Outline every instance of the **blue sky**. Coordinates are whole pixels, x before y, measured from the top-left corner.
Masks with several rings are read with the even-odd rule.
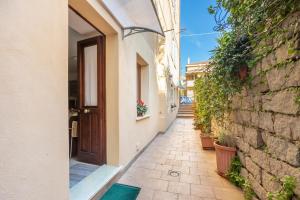
[[[212,54],[209,51],[213,49],[217,46],[216,38],[217,39],[219,33],[211,33],[214,32],[213,28],[215,25],[214,17],[208,13],[207,8],[211,5],[215,5],[215,0],[181,0],[181,28],[185,28],[187,30],[181,33],[181,65],[182,75],[185,71],[185,66],[187,62],[188,57],[190,57],[192,63],[193,62],[208,60]],[[187,36],[193,34],[204,34],[205,35],[201,35]]]

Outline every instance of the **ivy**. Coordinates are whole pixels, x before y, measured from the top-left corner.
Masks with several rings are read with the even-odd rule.
[[[206,75],[196,82],[195,91],[196,100],[195,127],[200,128],[208,134],[211,130],[211,120],[216,119],[219,124],[223,124],[226,117],[226,113],[231,110],[231,99],[235,94],[240,92],[243,86],[247,84],[250,88],[253,77],[243,78],[241,72],[247,69],[246,73],[259,62],[262,58],[266,56],[281,44],[285,42],[287,31],[282,29],[283,23],[290,14],[300,10],[299,0],[249,0],[245,1],[235,0],[216,0],[216,4],[208,8],[209,13],[213,14],[215,18],[216,24],[215,30],[220,31],[221,35],[218,41],[218,45],[212,52],[211,62]],[[294,55],[298,54],[293,46],[290,45],[289,53]],[[289,63],[279,63],[276,67],[286,66]]]
[[[227,177],[231,183],[232,183],[238,187],[242,188],[244,192],[244,196],[246,200],[252,200],[253,196],[254,196],[254,192],[250,183],[247,179],[240,175],[241,170],[242,166],[241,162],[238,156],[237,156],[232,159],[230,168],[228,174],[227,172]]]
[[[283,183],[282,187],[279,191],[275,192],[272,192],[268,193],[268,200],[288,200],[292,199],[294,193],[293,192],[293,191],[296,187],[296,179],[294,177],[290,176],[285,176],[282,183]]]

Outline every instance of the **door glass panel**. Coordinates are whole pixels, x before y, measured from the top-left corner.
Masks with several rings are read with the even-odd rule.
[[[84,97],[85,102],[84,103],[85,106],[97,106],[97,44],[93,46],[85,47],[84,50],[84,90],[85,92]]]

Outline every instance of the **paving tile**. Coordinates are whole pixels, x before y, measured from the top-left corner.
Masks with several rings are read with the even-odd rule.
[[[189,183],[196,184],[200,184],[200,177],[201,176],[197,175],[181,174],[180,178],[180,182]]]
[[[158,179],[148,179],[143,182],[143,187],[145,187],[149,189],[157,190],[162,191],[167,191],[168,183],[169,182],[164,180]]]
[[[191,169],[187,166],[173,166],[172,170],[175,171],[177,171],[181,173],[182,175],[182,173],[189,174],[190,170]]]
[[[195,196],[187,195],[185,195],[179,194],[179,200],[203,200],[203,198]]]
[[[209,186],[207,186],[191,184],[191,195],[192,195],[200,197],[211,198],[215,198],[215,193],[214,195],[213,187]]]
[[[138,200],[155,200],[159,199],[166,200],[170,199],[189,200],[236,200],[243,199],[243,195],[241,191],[231,184],[225,179],[219,176],[216,172],[216,166],[215,151],[202,151],[199,135],[193,129],[193,119],[177,119],[166,133],[160,135],[154,140],[129,169],[121,178],[118,182],[130,185],[137,186],[142,188],[140,195],[138,196]],[[180,171],[180,177],[175,177],[168,175],[169,170]]]
[[[154,195],[153,200],[177,200],[178,198],[178,194],[166,192],[159,191],[155,191]]]
[[[170,181],[179,182],[180,178],[180,173],[179,176],[175,176],[175,177],[170,175],[169,172],[163,172],[160,178],[160,179]]]
[[[182,166],[194,167],[194,168],[198,167],[198,162],[192,161],[182,161]]]
[[[177,160],[167,159],[165,162],[166,165],[177,166],[182,166],[182,161]]]
[[[203,175],[207,174],[207,170],[203,168],[200,168],[196,167],[198,168],[192,167],[190,167],[190,175]]]
[[[137,198],[137,200],[152,200],[154,195],[154,190],[153,190],[146,188],[141,188],[141,190]]]
[[[214,189],[215,194],[217,199],[224,200],[243,200],[244,198],[243,194],[242,193],[242,192],[237,189],[220,188],[216,187]]]
[[[168,192],[176,193],[185,195],[189,195],[190,193],[190,184],[186,183],[176,182],[169,182],[168,188]]]
[[[211,186],[218,187],[224,187],[224,185],[222,179],[223,178],[210,177],[204,176],[200,176],[201,181],[201,185]]]
[[[159,164],[157,164],[155,168],[155,170],[159,170],[164,172],[168,172],[168,171],[173,169],[173,166],[169,165]]]

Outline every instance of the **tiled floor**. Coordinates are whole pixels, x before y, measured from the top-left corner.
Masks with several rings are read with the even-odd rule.
[[[139,200],[171,200],[175,199],[184,200],[244,200],[242,192],[227,181],[216,174],[215,170],[216,166],[214,151],[203,151],[201,147],[199,136],[192,130],[192,119],[177,119],[167,132],[163,135],[159,135],[145,151],[121,178],[118,182],[125,184],[141,187],[142,189],[138,197]],[[169,174],[174,170],[173,177]]]
[[[69,187],[71,188],[82,180],[96,170],[96,169],[100,167],[96,165],[79,162],[73,159],[71,159],[70,162],[70,170],[69,174],[70,182]]]

